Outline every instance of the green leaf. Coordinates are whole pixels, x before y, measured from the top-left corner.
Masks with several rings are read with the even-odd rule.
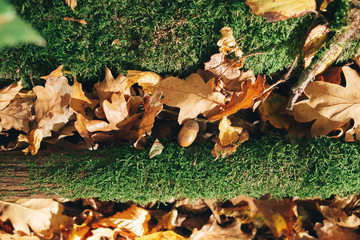
[[[0,0],[0,48],[8,46],[14,46],[21,43],[34,43],[41,46],[45,46],[46,43],[44,38],[35,30],[28,24],[21,19],[21,18],[16,15],[14,8],[3,0]]]

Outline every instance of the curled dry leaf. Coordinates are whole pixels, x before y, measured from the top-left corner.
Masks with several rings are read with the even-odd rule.
[[[306,0],[302,1],[296,0],[275,0],[271,1],[265,0],[246,0],[245,2],[251,9],[253,13],[259,16],[264,16],[269,22],[273,22],[286,19],[303,16],[308,13],[315,12],[316,8],[316,0]]]
[[[354,214],[349,215],[343,210],[335,207],[317,204],[318,209],[325,218],[340,226],[354,229],[359,227],[360,225],[360,218],[358,217]]]
[[[139,125],[139,130],[137,142],[143,137],[151,134],[151,130],[154,124],[155,118],[162,110],[163,108],[163,103],[161,102],[162,92],[157,91],[151,96],[146,96],[144,102],[144,111],[143,116]]]
[[[101,219],[99,221],[92,224],[92,228],[108,227],[119,228],[125,228],[132,232],[138,236],[142,236],[148,232],[148,222],[151,217],[148,211],[133,204],[131,207],[124,211],[116,213],[116,214],[110,217]]]
[[[305,94],[309,99],[301,101],[295,104],[292,113],[297,121],[306,122],[316,120],[312,126],[311,130],[311,134],[317,136],[326,135],[332,131],[337,129],[348,122],[353,118],[354,122],[354,126],[345,133],[345,141],[354,141],[354,135],[356,135],[356,139],[360,140],[359,118],[358,120],[360,99],[358,94],[359,90],[360,77],[357,72],[349,67],[343,67],[343,71],[346,81],[346,87],[325,82],[316,81],[309,83],[305,90]]]
[[[230,155],[235,152],[236,152],[236,150],[239,145],[237,144],[230,145],[224,146],[223,147],[220,143],[220,140],[217,138],[215,138],[214,141],[215,141],[215,145],[213,149],[211,151],[212,156],[216,157],[215,158],[214,161],[218,159],[220,157],[224,158]]]
[[[265,79],[258,75],[257,79],[254,84],[253,82],[249,80],[245,81],[242,86],[242,91],[239,96],[235,93],[233,93],[232,97],[229,103],[227,103],[219,113],[213,116],[208,120],[212,121],[216,121],[219,120],[224,117],[235,113],[239,110],[241,109],[245,109],[249,108],[253,105],[255,100],[261,96],[264,92],[265,88]]]
[[[143,90],[149,94],[152,94],[158,87],[159,83],[162,79],[163,78],[159,75],[153,72],[146,72],[134,70],[128,70],[126,76],[128,80],[128,87],[132,86],[133,84],[138,83],[143,89]]]
[[[219,131],[220,131],[219,135],[220,145],[223,146],[231,145],[235,144],[239,144],[243,142],[248,140],[249,136],[246,132],[242,127],[235,127],[231,126],[231,121],[225,117],[221,120],[221,121],[219,125]]]
[[[0,201],[0,211],[3,214],[0,216],[0,220],[3,221],[9,220],[13,226],[14,230],[20,234],[29,236],[31,235],[31,231],[35,232],[38,236],[48,239],[50,239],[55,231],[59,230],[60,225],[67,227],[71,222],[70,218],[62,214],[64,210],[63,205],[53,200],[49,199],[20,199],[13,203]]]
[[[29,131],[31,132],[27,135],[20,134],[18,137],[18,141],[21,142],[25,142],[29,143],[29,146],[25,149],[22,151],[26,154],[28,154],[30,151],[32,155],[38,154],[37,153],[41,144],[41,142],[43,139],[44,138],[43,131],[41,128],[36,128],[36,129]]]
[[[77,5],[77,0],[65,0],[66,3],[73,11]]]
[[[324,25],[318,25],[318,26],[311,30],[311,31],[307,37],[303,48],[304,60],[304,67],[307,68],[310,64],[313,58],[318,51],[325,43],[327,39],[328,33],[330,32],[330,28]]]
[[[220,93],[215,93],[212,91],[212,87],[210,83],[205,83],[201,77],[197,74],[192,74],[184,80],[174,77],[169,77],[160,81],[159,90],[163,92],[164,99],[163,100],[164,104],[173,107],[179,107],[180,110],[178,118],[178,122],[180,125],[187,119],[194,119],[200,114],[210,110],[219,105],[223,105],[225,102],[225,96]]]
[[[0,90],[0,110],[4,109],[7,105],[8,106],[11,101],[19,92],[22,88],[21,81],[20,81],[15,84],[13,84]]]
[[[97,100],[89,99],[85,94],[82,89],[82,85],[75,79],[74,78],[74,83],[72,87],[71,99],[70,106],[75,112],[85,115],[85,108],[89,108],[93,110],[96,106],[98,103],[98,101]]]
[[[229,27],[223,27],[220,31],[221,35],[222,33],[222,38],[218,40],[217,44],[220,48],[219,47],[219,52],[226,53],[230,53],[234,52],[236,57],[241,57],[243,53],[240,49],[233,35],[233,32],[231,28]]]

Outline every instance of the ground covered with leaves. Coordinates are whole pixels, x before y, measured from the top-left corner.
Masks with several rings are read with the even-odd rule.
[[[69,198],[82,197],[80,201],[57,200],[20,200],[16,202],[0,202],[0,237],[17,238],[102,239],[266,239],[270,238],[309,239],[358,239],[359,213],[358,189],[359,148],[356,141],[360,140],[359,109],[360,60],[359,53],[360,7],[357,1],[327,0],[317,6],[315,1],[279,0],[279,5],[273,5],[273,1],[249,0],[242,2],[195,1],[191,4],[165,1],[142,1],[138,4],[125,1],[104,3],[95,1],[81,5],[74,0],[33,3],[12,1],[21,16],[30,21],[45,38],[39,37],[33,29],[30,41],[44,46],[29,45],[5,49],[0,54],[0,76],[5,87],[0,90],[0,134],[2,152],[17,149],[34,155],[43,150],[93,150],[110,146],[118,146],[93,155],[63,156],[39,163],[28,162],[33,181],[57,183],[57,187],[48,190]],[[0,37],[4,35],[4,44],[12,45],[10,39],[16,39],[18,33],[5,33],[1,27],[9,29],[16,24],[22,24],[12,8],[1,2],[10,11],[0,12]],[[129,200],[137,203],[100,202],[99,200]],[[336,138],[305,140],[298,137],[316,138],[320,136]],[[299,200],[322,195],[326,199]],[[281,199],[259,198],[267,194]],[[347,198],[329,196],[333,194],[350,196]],[[146,150],[148,145],[152,149],[136,153],[132,150]],[[250,197],[234,197],[245,194]],[[31,220],[35,216],[43,220]]]

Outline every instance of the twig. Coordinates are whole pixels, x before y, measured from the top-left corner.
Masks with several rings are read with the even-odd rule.
[[[81,19],[76,19],[72,17],[64,17],[63,20],[68,21],[72,21],[77,22],[83,25],[87,25],[87,22],[85,20]]]

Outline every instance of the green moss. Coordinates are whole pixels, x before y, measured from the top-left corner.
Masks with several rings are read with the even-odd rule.
[[[270,24],[264,18],[253,15],[248,7],[242,1],[208,0],[185,1],[149,0],[137,1],[125,0],[119,1],[113,0],[104,2],[99,0],[79,1],[78,5],[73,12],[63,1],[27,0],[11,0],[19,14],[36,28],[47,41],[47,46],[43,48],[38,46],[28,45],[3,50],[0,54],[0,78],[2,83],[22,79],[28,87],[31,75],[36,85],[44,82],[38,78],[47,74],[61,64],[68,70],[74,73],[81,82],[93,83],[103,79],[105,65],[117,73],[131,69],[148,70],[164,75],[168,74],[185,76],[199,68],[218,50],[216,43],[221,36],[219,30],[224,26],[231,26],[234,30],[234,34],[245,53],[265,52],[264,55],[248,58],[244,67],[253,69],[257,73],[263,73],[270,74],[290,66],[296,54],[299,50],[300,43],[312,19],[311,15]],[[73,21],[65,21],[63,17],[69,17],[86,20],[87,25],[82,25]],[[110,46],[114,39],[119,39],[119,44]]]
[[[214,162],[210,152],[212,144],[195,145],[185,149],[180,147],[176,144],[164,142],[165,148],[162,154],[151,159],[147,157],[149,149],[142,151],[137,150],[127,145],[121,148],[114,148],[82,154],[77,153],[52,156],[41,169],[34,163],[30,164],[32,183],[56,183],[57,187],[46,191],[68,198],[77,198],[98,197],[103,200],[135,201],[141,203],[146,203],[154,200],[167,201],[172,198],[209,199],[227,199],[241,195],[246,195],[258,198],[266,194],[280,198],[298,196],[302,198],[339,196],[360,193],[360,148],[358,143],[344,143],[337,139],[321,138],[310,140],[294,138],[265,137],[259,140],[252,139],[242,144],[236,153],[224,159],[219,159]]]

